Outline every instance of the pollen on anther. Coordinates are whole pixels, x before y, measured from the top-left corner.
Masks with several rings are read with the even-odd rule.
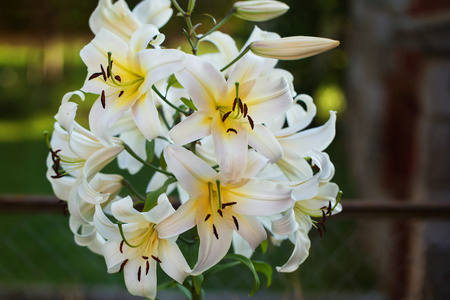
[[[244,113],[243,117],[246,118],[248,112],[248,108],[246,104],[244,102],[244,107],[243,111]]]
[[[89,80],[89,81],[98,77],[102,75],[102,73],[100,72],[96,73],[95,73],[90,76],[88,80]]]
[[[211,214],[207,214],[204,221],[207,221],[211,216]]]
[[[122,263],[120,267],[119,272],[121,272],[128,261],[128,259],[125,259]]]
[[[239,97],[239,107],[241,112],[245,111],[244,110],[243,104],[241,99]]]
[[[239,230],[239,224],[237,218],[234,216],[232,216],[234,223],[236,227],[236,230]]]
[[[162,263],[162,261],[157,257],[153,255],[151,255],[152,258],[159,263]]]
[[[124,90],[120,91],[118,96],[119,98],[123,95],[124,91],[122,91]]]
[[[237,134],[237,131],[236,130],[232,128],[228,128],[227,130],[227,134],[229,132],[235,132],[233,133]]]
[[[232,112],[233,111],[228,111],[230,112],[225,113],[222,118],[222,121],[225,122],[225,121]]]
[[[248,114],[247,117],[247,118],[250,124],[252,131],[254,128],[254,123],[252,119]]]
[[[105,91],[103,90],[101,94],[101,103],[104,110],[106,106],[106,100]]]
[[[215,235],[216,239],[220,239],[219,238],[215,225],[213,223],[213,234]]]
[[[222,210],[218,209],[220,210],[217,210],[217,211],[221,217],[223,217],[223,213]]]
[[[123,239],[120,244],[120,245],[119,249],[121,253],[123,253],[123,249],[124,241]]]
[[[100,63],[101,71],[101,72],[103,76],[104,81],[107,81],[107,76],[104,69],[102,65]]]
[[[147,256],[142,256],[143,259],[146,260],[150,257]]]
[[[150,265],[148,259],[146,262],[146,273],[144,274],[148,275]]]
[[[222,209],[223,209],[228,206],[231,206],[237,204],[237,202],[229,202],[225,203],[222,203]]]
[[[114,78],[118,81],[121,82],[121,77],[118,75],[117,74]]]
[[[138,276],[138,280],[140,283],[141,275],[141,266],[139,266],[137,276]]]
[[[234,111],[237,103],[237,98],[235,98],[233,103],[232,110],[233,111]]]

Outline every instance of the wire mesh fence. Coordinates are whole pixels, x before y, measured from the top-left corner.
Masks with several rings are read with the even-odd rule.
[[[370,300],[405,299],[424,299],[423,293],[427,288],[423,278],[424,265],[426,261],[424,238],[426,231],[436,225],[450,226],[450,206],[384,205],[348,201],[341,216],[327,219],[327,231],[322,238],[315,230],[309,232],[312,243],[309,259],[293,274],[274,274],[273,283],[270,289],[263,288],[255,295],[256,299],[277,299],[366,299]],[[0,207],[0,299],[140,299],[128,295],[123,284],[123,274],[107,274],[103,258],[75,244],[68,225],[68,217],[64,215],[63,207],[58,205],[56,199],[35,197],[31,201],[20,199],[14,202],[16,206],[8,204],[14,198],[4,198]],[[244,268],[236,267],[229,272],[212,277],[206,287],[208,295],[215,295],[210,299],[246,299],[253,284],[251,274]],[[294,247],[286,240],[280,247],[270,246],[264,258],[275,265],[284,264]],[[181,295],[172,291],[158,293],[161,299],[180,299]],[[445,241],[449,249],[450,241]]]

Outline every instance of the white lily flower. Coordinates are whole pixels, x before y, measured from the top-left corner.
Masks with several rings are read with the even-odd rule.
[[[119,0],[114,3],[110,0],[100,0],[96,8],[90,17],[89,21],[89,25],[93,33],[96,34],[103,28],[113,33],[126,42],[128,42],[135,31],[147,24],[155,25],[155,27],[160,28],[165,25],[172,15],[171,3],[170,0],[146,0],[142,1],[131,11],[124,0]]]
[[[341,203],[337,203],[339,188],[336,184],[329,181],[334,174],[334,168],[327,154],[313,149],[309,154],[314,164],[318,167],[319,171],[307,181],[291,182],[287,184],[293,188],[293,196],[296,202],[292,210],[290,210],[281,218],[272,222],[271,231],[279,240],[284,236],[289,237],[290,241],[295,245],[292,255],[282,267],[277,267],[278,272],[294,272],[298,267],[307,257],[309,252],[310,242],[308,235],[309,230],[314,226],[319,230],[320,235],[322,235],[322,231],[321,227],[325,229],[325,221],[327,217],[333,215],[342,211]],[[320,221],[316,221],[311,218],[320,218]]]
[[[265,57],[283,60],[294,60],[304,58],[318,54],[334,48],[339,45],[339,41],[324,38],[304,36],[295,36],[291,37],[287,37],[274,40],[260,41],[255,41],[250,44],[250,49],[254,54]]]
[[[174,49],[146,49],[149,42],[158,31],[153,25],[145,25],[137,30],[131,38],[130,42],[126,43],[114,34],[102,28],[91,43],[84,47],[80,53],[82,59],[88,68],[88,76],[81,90],[101,95],[94,104],[90,113],[89,120],[92,132],[105,144],[110,144],[110,127],[130,108],[137,126],[144,136],[150,140],[159,135],[161,131],[161,125],[155,105],[155,100],[153,95],[150,91],[153,84],[160,80],[165,78],[184,67],[184,53]],[[111,53],[111,62],[108,58],[108,53]]]
[[[107,265],[108,273],[124,272],[124,277],[127,288],[130,293],[137,296],[142,296],[152,299],[156,298],[157,286],[157,278],[156,273],[158,264],[169,276],[181,284],[189,273],[190,269],[188,265],[176,243],[176,236],[167,239],[158,237],[158,224],[175,212],[166,195],[162,194],[158,199],[158,204],[151,210],[147,212],[140,212],[134,209],[132,200],[129,196],[112,204],[111,208],[112,214],[118,221],[123,223],[121,232],[118,226],[110,221],[97,203],[94,220],[95,228],[107,241],[103,247],[103,253]]]
[[[277,17],[283,14],[289,10],[289,6],[282,2],[273,0],[248,0],[246,1],[241,1],[235,2],[233,6],[236,10],[234,16],[245,20],[257,22],[266,21]]]
[[[285,78],[259,77],[263,61],[254,56],[245,56],[239,61],[226,81],[220,71],[210,63],[198,57],[188,55],[186,68],[174,74],[178,80],[188,92],[198,110],[174,127],[169,132],[171,139],[177,144],[182,145],[194,141],[212,134],[217,158],[223,175],[228,177],[228,181],[240,180],[244,170],[242,166],[246,164],[248,144],[273,163],[280,159],[283,155],[282,150],[272,133],[262,123],[284,113],[292,105],[292,99]],[[238,98],[235,82],[239,83]]]
[[[218,49],[218,53],[208,53],[200,56],[213,63],[216,67],[221,68],[227,65],[237,57],[251,42],[256,41],[274,40],[280,38],[279,34],[272,32],[264,31],[255,26],[245,45],[239,51],[232,37],[222,32],[216,31],[202,39],[202,41],[207,41],[213,44]],[[263,66],[261,70],[260,77],[283,77],[287,80],[292,96],[296,95],[294,88],[293,81],[294,79],[292,74],[286,70],[275,67],[278,61],[277,59],[269,58],[264,58]],[[224,75],[227,76],[231,73],[234,68],[234,65],[224,71]],[[246,55],[255,55],[250,52]]]
[[[181,206],[175,213],[156,226],[161,238],[164,238],[177,235],[197,225],[200,241],[199,258],[191,274],[196,276],[214,265],[224,257],[231,245],[233,231],[237,232],[241,237],[247,241],[253,250],[266,238],[266,232],[256,217],[271,215],[285,210],[292,206],[291,188],[272,182],[243,178],[235,183],[230,183],[206,163],[189,151],[179,146],[171,145],[166,148],[164,154],[168,167],[176,177],[179,183],[191,197],[188,201]],[[254,163],[247,165],[245,173],[251,177],[262,167],[258,161],[254,161]]]

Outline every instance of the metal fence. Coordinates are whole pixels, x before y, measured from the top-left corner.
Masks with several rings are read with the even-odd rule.
[[[291,274],[274,274],[272,287],[268,289],[263,288],[255,295],[254,299],[304,299],[308,300],[329,299],[365,299],[370,300],[407,299],[424,299],[427,288],[423,272],[425,263],[424,232],[439,222],[450,226],[450,204],[416,204],[398,201],[371,202],[363,200],[343,200],[344,212],[327,220],[327,231],[322,238],[313,230],[310,234],[312,244],[309,257],[299,270]],[[1,196],[0,201],[0,299],[140,299],[128,295],[123,284],[123,274],[107,274],[103,259],[84,248],[76,246],[68,226],[68,218],[64,213],[64,208],[55,197],[39,196]],[[246,299],[252,287],[252,278],[245,268],[239,268],[214,278],[207,284],[207,299]],[[293,246],[285,241],[280,247],[270,246],[265,258],[280,266],[289,256]],[[161,299],[181,299],[181,295],[169,290],[158,294]]]

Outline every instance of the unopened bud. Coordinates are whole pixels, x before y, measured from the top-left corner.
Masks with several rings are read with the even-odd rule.
[[[254,54],[265,57],[283,60],[295,60],[315,55],[326,51],[336,47],[339,45],[339,41],[324,38],[304,36],[295,36],[293,37],[289,37],[265,41],[255,41],[250,44],[250,49]]]
[[[269,20],[277,17],[285,13],[289,8],[285,3],[273,0],[249,0],[247,1],[239,1],[234,4],[235,11],[234,15],[237,17],[245,20],[258,22],[263,21]]]

